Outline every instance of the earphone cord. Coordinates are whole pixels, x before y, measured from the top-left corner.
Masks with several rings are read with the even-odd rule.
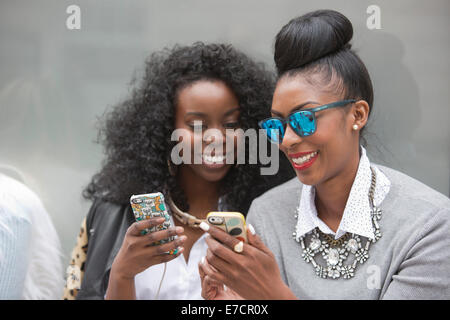
[[[164,268],[162,278],[161,278],[159,286],[156,294],[154,300],[158,300],[161,287],[165,276],[167,265],[166,261],[164,264]]]

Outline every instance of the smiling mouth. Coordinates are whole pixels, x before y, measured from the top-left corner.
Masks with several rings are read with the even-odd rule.
[[[224,155],[211,156],[207,155],[202,155],[202,159],[205,164],[224,164],[226,159],[226,156]]]
[[[320,151],[313,151],[311,152],[302,152],[294,154],[289,154],[290,159],[292,160],[292,164],[295,169],[298,170],[304,170],[310,167],[314,163],[318,156],[319,152]]]
[[[292,161],[296,164],[298,165],[302,165],[308,162],[309,161],[313,158],[317,156],[318,152],[319,151],[315,151],[308,154],[302,156],[296,157],[291,156]]]

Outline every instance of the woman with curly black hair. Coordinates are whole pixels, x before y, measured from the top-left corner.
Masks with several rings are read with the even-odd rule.
[[[280,157],[280,170],[275,178],[260,175],[261,164],[227,163],[224,154],[201,155],[200,163],[175,165],[171,159],[171,153],[176,143],[171,138],[175,129],[183,129],[183,144],[200,143],[202,153],[212,141],[196,135],[195,130],[217,129],[223,133],[229,129],[257,129],[259,119],[268,115],[274,82],[272,74],[230,45],[196,43],[191,46],[179,46],[154,53],[148,58],[143,79],[133,91],[130,98],[114,107],[111,112],[106,114],[100,135],[106,150],[106,159],[103,166],[84,191],[84,196],[94,202],[83,224],[77,245],[72,254],[70,285],[66,284],[65,298],[91,299],[96,298],[127,299],[152,299],[156,297],[167,299],[196,299],[202,297],[197,265],[206,252],[203,230],[194,227],[208,212],[222,210],[246,213],[253,199],[275,185],[285,181],[293,175],[286,158]],[[129,203],[130,195],[162,191],[170,202],[174,227],[142,237],[139,231],[162,222],[155,218],[135,223]],[[160,246],[149,246],[151,242],[177,235],[176,240]],[[249,158],[250,143],[245,139],[245,160]],[[171,255],[163,253],[177,248],[179,253]],[[180,214],[188,219],[178,218]]]

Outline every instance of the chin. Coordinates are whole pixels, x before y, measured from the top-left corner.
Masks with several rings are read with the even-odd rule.
[[[318,184],[322,181],[322,175],[320,171],[316,168],[309,168],[305,170],[295,170],[294,166],[294,170],[298,179],[299,179],[302,184],[307,185],[314,186]]]
[[[303,174],[298,172],[296,172],[297,177],[300,181],[302,184],[307,185],[313,186],[317,184],[317,179],[316,179],[312,176]]]
[[[221,168],[216,168],[212,169],[201,165],[201,167],[196,170],[196,174],[202,178],[203,179],[209,182],[218,182],[222,180],[224,178],[231,168],[231,165],[227,165]]]

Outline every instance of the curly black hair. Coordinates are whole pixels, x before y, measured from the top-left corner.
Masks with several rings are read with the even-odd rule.
[[[169,191],[174,202],[185,211],[189,208],[184,192],[178,184],[177,179],[169,173],[167,161],[176,142],[171,141],[171,135],[174,129],[175,113],[177,93],[184,87],[199,80],[220,80],[229,86],[238,99],[241,110],[241,129],[257,128],[258,121],[268,116],[274,87],[275,78],[273,74],[265,69],[264,65],[253,61],[243,53],[226,44],[207,44],[197,42],[190,46],[176,46],[153,53],[146,59],[144,77],[139,81],[134,81],[135,85],[129,98],[115,106],[101,118],[98,141],[105,147],[106,158],[99,173],[95,174],[83,193],[84,197],[91,200],[98,199],[119,204],[127,204],[131,195],[161,191]],[[293,172],[285,157],[280,156],[280,169],[277,175],[269,177],[260,176],[260,165],[244,164],[231,168],[221,183],[221,194],[225,196],[226,209],[246,213],[253,199],[268,189],[292,177]],[[247,154],[249,149],[246,144]]]

